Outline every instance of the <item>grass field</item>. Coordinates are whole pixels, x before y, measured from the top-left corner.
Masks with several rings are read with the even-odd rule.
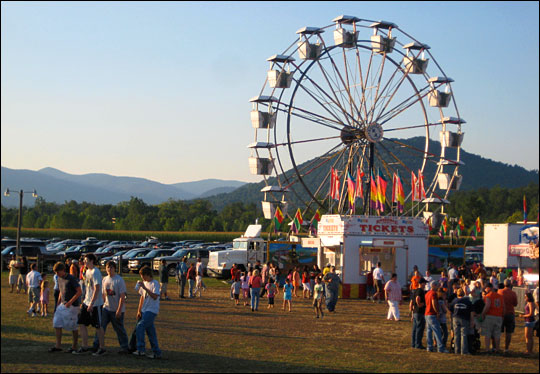
[[[279,307],[283,295],[278,295],[276,309],[268,311],[265,298],[258,312],[252,313],[250,309],[242,306],[235,307],[229,297],[229,287],[218,280],[206,279],[209,289],[199,299],[178,299],[174,281],[169,285],[172,301],[163,302],[156,323],[160,347],[163,351],[163,360],[152,360],[142,357],[118,355],[119,346],[113,329],[109,326],[106,337],[107,354],[99,358],[88,355],[77,356],[65,353],[48,353],[47,349],[55,344],[51,318],[29,317],[27,313],[27,295],[8,293],[7,273],[3,272],[1,278],[1,372],[8,372],[442,372],[474,372],[495,373],[500,372],[539,373],[539,355],[524,356],[523,320],[518,318],[510,354],[506,356],[495,356],[484,354],[473,356],[431,353],[410,348],[411,323],[407,321],[394,322],[386,321],[387,305],[357,300],[339,300],[335,314],[325,316],[323,320],[315,320],[310,301],[299,299],[293,300],[293,312],[283,312]],[[133,289],[137,276],[125,276],[128,290],[128,298],[125,324],[129,335],[133,329],[138,298]],[[67,349],[72,341],[69,333],[63,335],[63,348]],[[401,308],[402,316],[406,316],[407,310],[404,304]],[[538,339],[534,350],[538,353]]]

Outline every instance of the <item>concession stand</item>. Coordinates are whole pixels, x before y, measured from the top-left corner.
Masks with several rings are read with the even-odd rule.
[[[340,294],[341,298],[366,298],[366,275],[379,261],[384,272],[385,281],[389,280],[392,273],[396,273],[402,287],[407,285],[408,276],[416,264],[423,275],[428,265],[428,228],[421,218],[413,218],[362,216],[323,215],[318,226],[318,235],[320,242],[318,261],[320,268],[325,267],[328,263],[336,267],[336,271],[340,276],[343,284]]]

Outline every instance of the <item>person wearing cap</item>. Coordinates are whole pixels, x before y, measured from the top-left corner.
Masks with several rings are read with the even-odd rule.
[[[490,341],[493,337],[495,345],[491,350],[491,352],[498,352],[500,349],[500,340],[503,318],[506,312],[503,296],[494,291],[492,283],[487,283],[484,290],[485,291],[485,295],[483,299],[485,305],[481,315],[483,321],[482,328],[482,334],[485,338],[485,346],[487,351],[489,351]]]
[[[413,323],[412,329],[411,340],[411,344],[412,348],[421,349],[426,349],[422,344],[422,340],[425,328],[426,323],[425,316],[425,291],[424,289],[426,281],[423,277],[419,281],[419,287],[413,290],[412,291],[409,307],[409,309],[412,315],[411,319]]]
[[[503,317],[502,326],[501,332],[505,332],[505,347],[504,352],[508,353],[510,342],[515,329],[515,312],[514,308],[518,305],[517,295],[512,289],[512,285],[510,279],[505,279],[503,283],[497,292],[498,294],[502,295],[505,307],[505,313]]]
[[[427,292],[425,296],[426,307],[425,314],[427,330],[427,351],[434,352],[433,341],[433,336],[434,334],[437,345],[438,353],[449,353],[443,343],[441,327],[438,319],[439,309],[438,297],[437,292],[439,288],[439,283],[436,281],[432,281],[430,285],[430,291]]]
[[[469,332],[473,328],[474,320],[474,314],[472,304],[469,298],[465,294],[464,290],[460,288],[456,292],[456,298],[450,303],[449,307],[452,317],[452,326],[454,334],[454,353],[465,355],[469,354],[468,338]]]

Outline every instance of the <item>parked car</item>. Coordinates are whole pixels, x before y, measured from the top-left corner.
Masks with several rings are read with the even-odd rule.
[[[133,249],[133,245],[123,244],[119,245],[111,245],[104,247],[102,247],[97,250],[94,253],[98,259],[98,260],[103,257],[111,256],[115,254],[120,251],[123,251]]]
[[[80,259],[78,258],[89,253],[93,253],[94,252],[99,248],[99,244],[90,244],[82,245],[83,244],[75,246],[69,248],[65,251],[56,254],[61,255],[64,261],[69,258],[74,259]]]
[[[117,266],[117,270],[118,268],[118,259],[120,255],[124,255],[132,249],[123,249],[125,250],[121,250],[111,255],[110,255],[103,257],[99,260],[98,260],[100,265],[103,267],[105,267],[107,262],[111,260],[115,262]]]
[[[170,276],[175,276],[176,272],[176,268],[178,264],[184,256],[187,257],[187,264],[196,263],[198,258],[201,257],[205,275],[206,273],[206,267],[208,263],[210,249],[203,246],[192,248],[180,248],[176,247],[177,249],[172,255],[166,256],[156,257],[153,262],[152,266],[154,271],[158,271],[162,260],[166,261],[165,265]],[[223,248],[217,248],[214,250],[220,250]]]
[[[153,249],[147,248],[134,248],[122,255],[122,272],[127,273],[129,273],[129,269],[128,264],[129,264],[129,260],[141,257],[143,257],[151,251]],[[120,269],[119,260],[119,258],[120,257],[116,258],[116,254],[114,257],[113,255],[113,259],[117,264],[117,268]]]
[[[45,246],[45,242],[44,241],[31,238],[21,238],[20,240],[20,244],[21,246],[25,245],[32,246]],[[3,238],[1,241],[1,250],[5,249],[7,247],[12,246],[16,246],[17,241],[16,240],[16,239],[7,238]]]
[[[129,270],[137,273],[142,267],[146,265],[152,267],[152,262],[154,258],[161,256],[171,255],[176,251],[173,249],[153,249],[145,255],[141,257],[134,258],[129,260],[128,265]]]

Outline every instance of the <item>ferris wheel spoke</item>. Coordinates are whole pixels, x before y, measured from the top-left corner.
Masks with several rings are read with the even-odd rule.
[[[336,63],[332,57],[331,53],[328,52],[327,55],[331,64],[332,68],[333,66],[333,71],[336,76],[336,80],[338,78],[341,83],[341,87],[346,91],[350,101],[351,103],[352,99],[351,94],[348,85],[345,81]],[[354,110],[351,106],[351,111],[350,115],[352,116],[355,110],[356,110],[359,117],[361,117],[360,113],[357,108],[355,104],[354,106]],[[330,50],[324,44],[325,49],[328,51]],[[345,66],[345,72],[347,75],[347,69]],[[346,60],[344,56],[344,60],[346,64]],[[343,48],[343,53],[345,53],[345,51]],[[339,89],[339,85],[338,83],[338,87]]]
[[[368,112],[368,117],[369,121],[372,121],[374,112],[375,111],[375,107],[379,98],[379,92],[380,88],[386,60],[386,53],[384,53],[383,56],[382,60],[379,66],[378,73],[379,71],[376,87],[375,96],[373,100],[372,99],[372,104]]]
[[[396,106],[387,112],[382,115],[377,119],[378,123],[382,125],[404,112],[411,107],[417,103],[421,102],[426,95],[427,97],[428,91],[421,93],[428,88],[427,87],[423,89],[412,95]]]
[[[306,110],[304,109],[293,106],[290,106],[285,103],[280,104],[286,108],[275,107],[275,110],[290,114],[296,117],[302,118],[309,121],[334,129],[341,132],[343,124],[334,120]],[[301,112],[306,114],[296,113],[297,111]]]
[[[355,120],[354,117],[343,108],[343,106],[339,100],[338,95],[337,97],[336,92],[333,88],[333,86],[331,82],[331,79],[326,71],[320,62],[321,61],[317,61],[320,69],[327,83],[331,90],[334,95],[335,100],[334,102],[339,108],[346,117],[346,118],[350,118],[350,119],[354,124]],[[334,83],[334,85],[336,85],[337,86],[338,85]],[[339,95],[343,96],[341,93]]]
[[[398,91],[402,84],[408,76],[409,71],[407,71],[399,80],[394,87],[391,87],[389,92],[392,92],[389,97],[388,100],[384,99],[381,103],[381,108],[375,118],[375,122],[377,122],[381,116],[381,115],[388,106]],[[391,85],[398,71],[401,71],[400,67],[401,66],[397,65],[396,69],[391,76],[382,91],[381,97],[385,92]]]
[[[412,126],[398,127],[400,128],[385,129],[384,132],[387,133],[392,131],[405,130],[412,129],[430,127],[435,126],[439,126],[442,124],[440,123],[427,123],[429,124],[416,125]]]
[[[344,66],[346,83],[345,88],[348,95],[350,110],[351,115],[353,115],[356,111],[359,119],[361,116],[356,105],[351,92],[351,88],[349,76],[349,70],[350,70],[347,59],[347,57],[344,47],[342,50]]]

